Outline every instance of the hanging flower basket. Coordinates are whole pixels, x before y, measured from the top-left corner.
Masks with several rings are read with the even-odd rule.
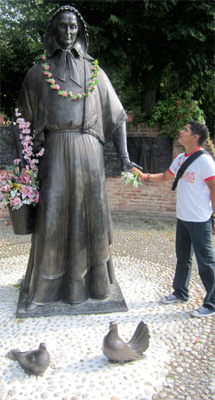
[[[9,206],[9,211],[12,224],[14,233],[17,235],[24,235],[33,233],[34,227],[35,225],[36,207],[32,205],[23,204],[19,209],[13,209]]]
[[[36,212],[36,206],[39,201],[39,182],[37,177],[38,173],[38,167],[37,165],[39,162],[38,158],[42,156],[44,152],[44,147],[36,154],[33,153],[33,143],[34,135],[31,135],[30,122],[26,121],[22,117],[17,107],[15,110],[16,122],[13,123],[19,128],[19,138],[21,142],[24,166],[21,166],[21,159],[17,159],[13,160],[13,165],[6,167],[4,171],[1,172],[0,177],[0,208],[5,208],[9,210],[14,232],[15,234],[20,235],[31,234],[34,229],[34,224]]]

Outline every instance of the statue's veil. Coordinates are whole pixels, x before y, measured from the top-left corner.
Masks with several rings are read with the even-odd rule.
[[[51,57],[55,51],[59,48],[58,44],[57,44],[54,32],[54,22],[58,16],[60,12],[65,12],[65,11],[74,13],[76,15],[78,23],[78,34],[75,42],[75,46],[76,50],[84,55],[88,54],[87,53],[87,49],[89,44],[89,37],[87,27],[85,22],[82,16],[78,11],[77,9],[71,6],[67,5],[66,6],[62,6],[55,11],[49,23],[48,23],[44,39],[45,48],[49,57]]]

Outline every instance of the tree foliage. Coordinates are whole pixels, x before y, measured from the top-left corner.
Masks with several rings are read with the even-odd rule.
[[[49,18],[48,12],[51,11],[51,6],[44,6],[43,1],[39,0],[26,0],[23,2],[18,2],[15,0],[3,0],[1,3],[1,11],[2,15],[1,24],[1,83],[1,107],[9,115],[11,114],[18,96],[22,82],[27,71],[33,64],[41,53],[43,49],[43,43],[42,43],[45,27]],[[52,10],[55,10],[55,5],[53,5]]]
[[[41,53],[43,48],[42,41],[46,25],[52,11],[61,5],[69,4],[74,6],[80,11],[88,25],[90,40],[89,54],[97,58],[101,66],[108,74],[126,109],[131,111],[139,109],[143,116],[148,114],[158,100],[189,90],[196,99],[202,98],[202,106],[206,115],[206,121],[212,132],[213,128],[214,88],[214,2],[210,0],[200,1],[190,0],[141,0],[137,1],[107,0],[93,1],[79,0],[75,1],[27,0],[20,2],[13,0],[2,0],[2,66],[2,90],[3,96],[2,105],[7,112],[14,106],[24,75],[28,69]]]

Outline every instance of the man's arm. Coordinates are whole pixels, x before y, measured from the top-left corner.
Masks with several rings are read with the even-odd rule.
[[[161,182],[165,182],[170,180],[174,178],[174,174],[173,176],[168,170],[162,173],[153,174],[149,174],[141,172],[141,171],[136,168],[133,168],[129,171],[132,172],[138,172],[138,176],[140,180],[145,180],[147,179],[153,182],[157,182],[157,183]]]
[[[215,212],[215,178],[210,179],[206,180],[206,183],[209,189],[210,193],[210,199],[212,204],[213,212],[214,214]]]
[[[207,180],[206,183],[209,189],[210,193],[210,198],[212,205],[214,215],[215,213],[215,178],[214,178]],[[213,218],[213,225],[212,223],[213,231],[213,235],[215,235],[215,218]]]

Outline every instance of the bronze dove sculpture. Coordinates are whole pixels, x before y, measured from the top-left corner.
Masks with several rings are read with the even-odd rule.
[[[143,357],[143,353],[149,346],[149,337],[150,339],[149,331],[147,325],[142,320],[138,325],[130,341],[126,343],[118,336],[118,328],[117,323],[113,322],[110,323],[109,328],[110,329],[107,335],[104,337],[102,346],[103,354],[111,361],[117,362],[121,363],[140,359]]]
[[[46,349],[46,347],[45,343],[40,343],[40,344],[37,350],[28,351],[22,352],[18,350],[13,349],[7,353],[7,357],[13,360],[17,360],[21,366],[28,375],[42,375],[43,373],[49,365],[50,361],[50,357],[49,353]]]

